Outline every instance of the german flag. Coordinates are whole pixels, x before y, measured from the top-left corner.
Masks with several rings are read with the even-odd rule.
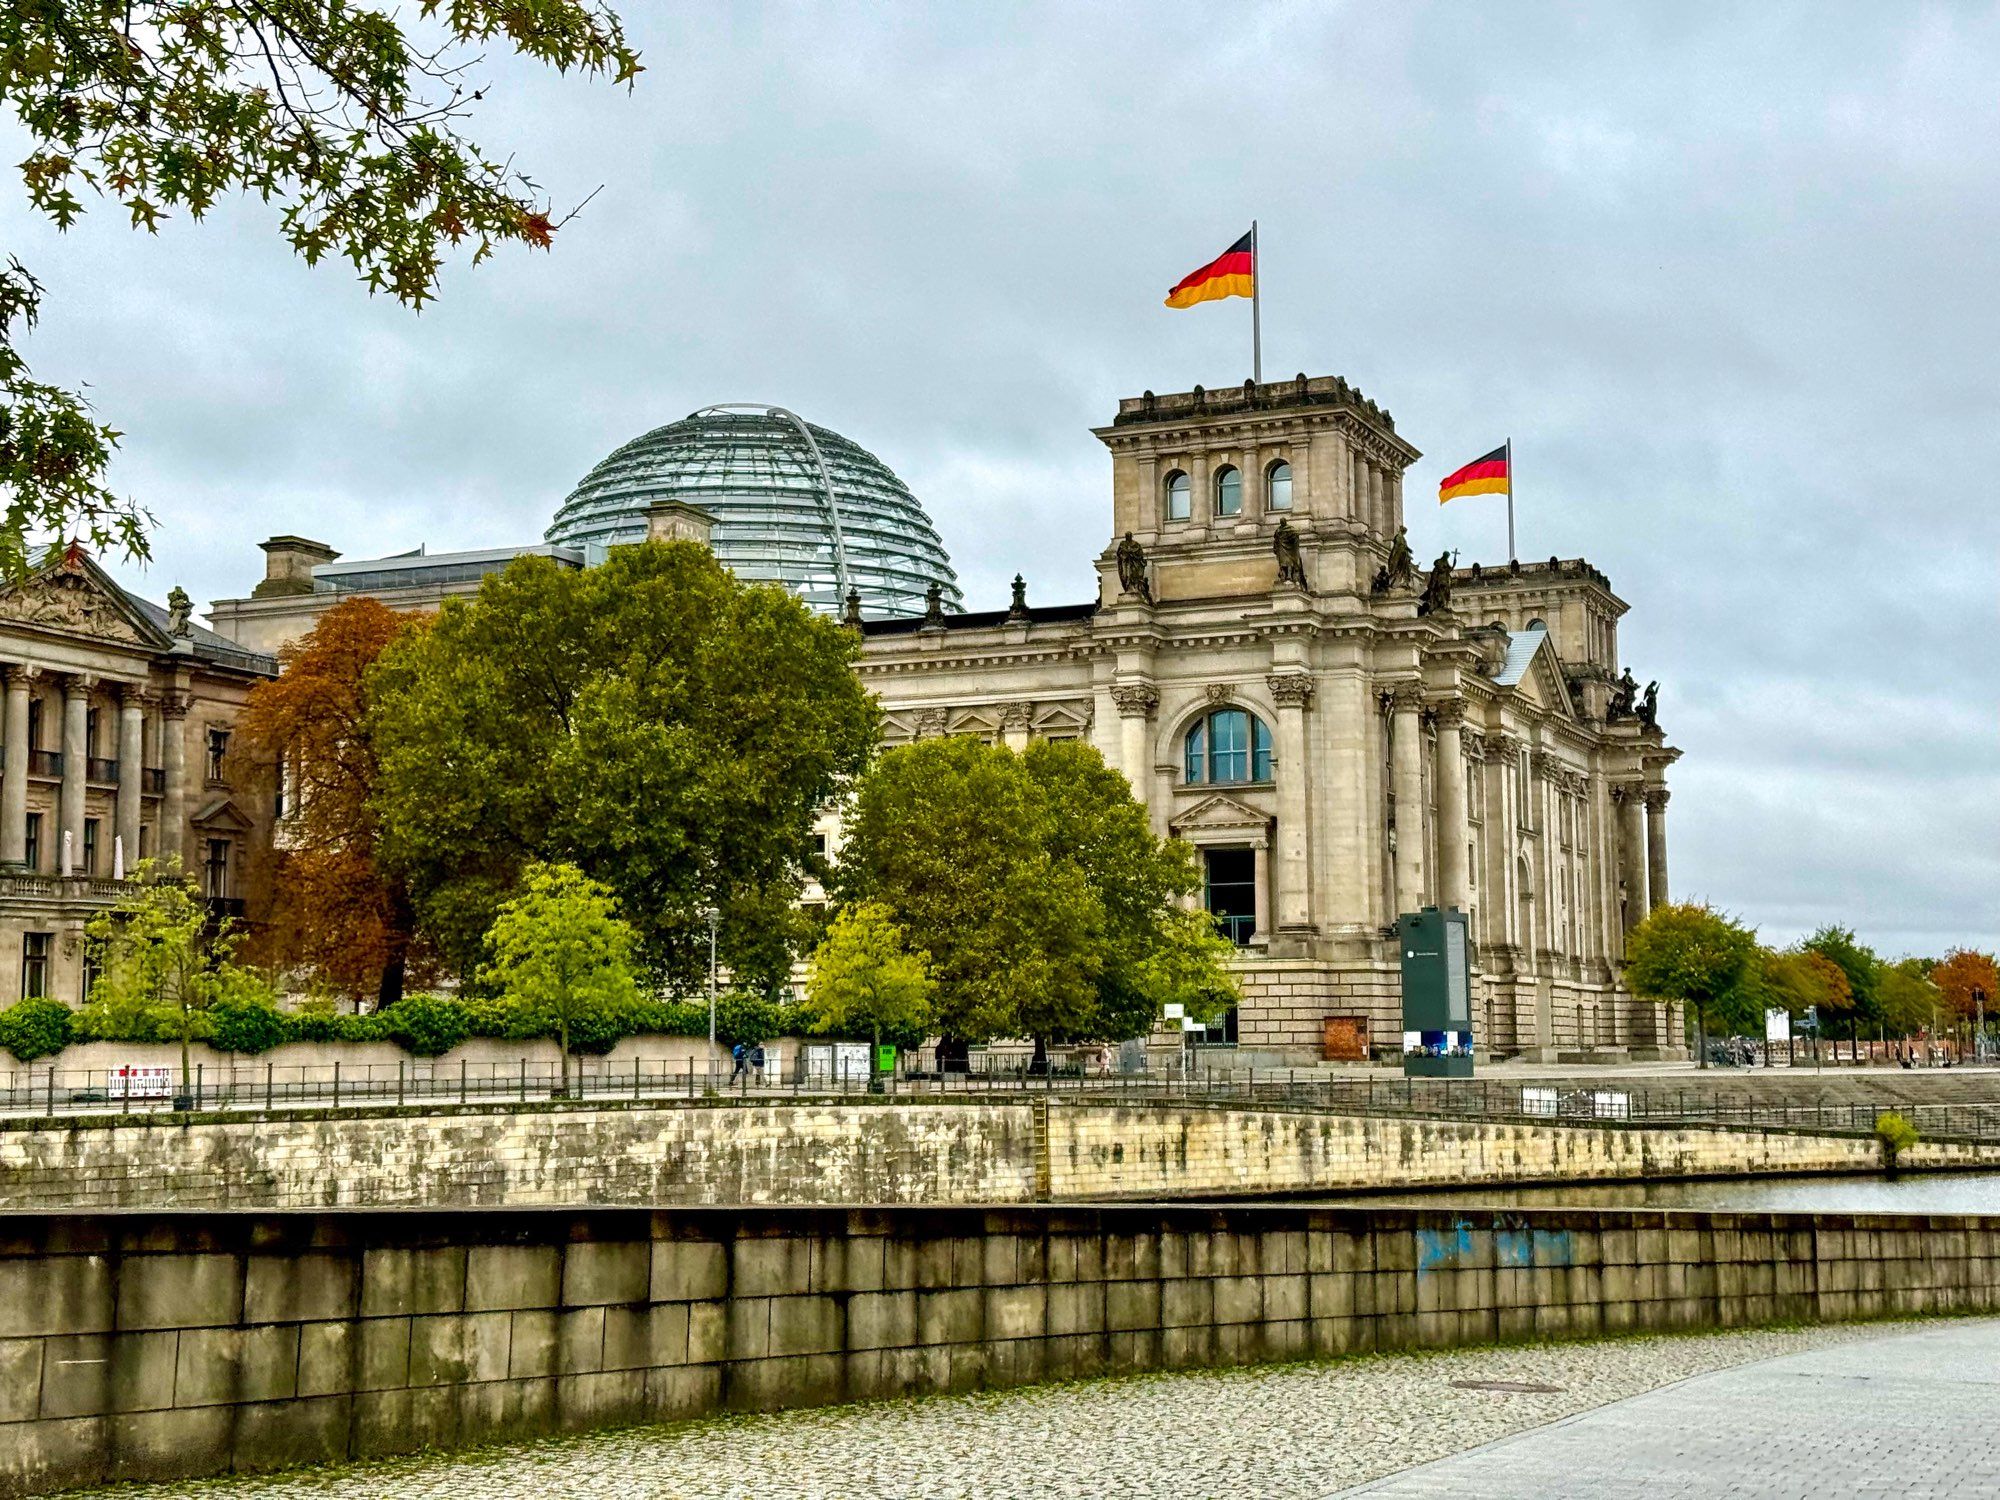
[[[1504,445],[1447,476],[1441,481],[1439,499],[1441,504],[1464,496],[1510,493],[1510,455],[1508,446]]]
[[[1186,308],[1203,302],[1235,296],[1250,297],[1254,296],[1255,266],[1255,230],[1242,237],[1220,256],[1182,279],[1165,298],[1165,305],[1174,308]]]

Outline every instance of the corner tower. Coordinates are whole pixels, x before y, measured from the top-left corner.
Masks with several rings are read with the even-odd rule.
[[[1150,589],[1160,602],[1267,595],[1271,589],[1273,538],[1282,520],[1296,533],[1308,583],[1317,595],[1354,595],[1358,605],[1402,520],[1402,474],[1421,454],[1396,434],[1392,417],[1341,378],[1298,376],[1292,380],[1124,399],[1111,425],[1093,430],[1114,457],[1114,535],[1098,563],[1101,602],[1110,607],[1122,593],[1117,546],[1129,533],[1150,564]]]

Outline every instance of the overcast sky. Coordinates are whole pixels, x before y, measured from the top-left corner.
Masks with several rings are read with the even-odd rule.
[[[260,538],[300,531],[353,555],[534,542],[568,488],[613,446],[712,401],[776,401],[843,432],[887,461],[929,507],[975,608],[1001,606],[1017,569],[1039,603],[1084,599],[1109,525],[1108,459],[1089,433],[1125,394],[1240,382],[1249,372],[1248,304],[1164,310],[1165,289],[1261,219],[1266,375],[1343,374],[1384,405],[1425,456],[1406,481],[1416,551],[1504,561],[1504,502],[1425,503],[1441,473],[1513,437],[1522,554],[1588,555],[1631,605],[1621,645],[1638,678],[1662,680],[1662,723],[1683,751],[1670,817],[1674,894],[1721,904],[1778,941],[1838,920],[1892,954],[2000,944],[2000,419],[2000,18],[1991,7],[1859,4],[1289,5],[674,7],[630,1],[626,19],[649,67],[631,95],[495,59],[481,144],[516,154],[563,208],[603,185],[549,255],[518,251],[448,273],[441,302],[419,317],[365,292],[335,264],[309,271],[275,237],[275,209],[240,205],[148,240],[101,207],[65,237],[29,220],[17,182],[5,186],[5,245],[48,283],[43,324],[28,350],[42,378],[84,382],[125,439],[113,478],[158,516],[155,565],[122,576],[157,599],[178,581],[200,600],[246,592],[261,574]]]

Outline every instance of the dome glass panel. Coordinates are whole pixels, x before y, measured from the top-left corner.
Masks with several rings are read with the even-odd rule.
[[[564,501],[546,535],[548,541],[580,549],[595,563],[611,545],[645,539],[648,509],[659,500],[675,500],[700,507],[715,517],[711,540],[718,558],[744,580],[779,582],[821,613],[842,612],[841,566],[868,617],[921,615],[930,585],[939,585],[946,609],[958,610],[963,602],[948,556],[926,512],[898,477],[869,452],[833,431],[805,423],[780,409],[707,409],[629,441],[598,464]]]

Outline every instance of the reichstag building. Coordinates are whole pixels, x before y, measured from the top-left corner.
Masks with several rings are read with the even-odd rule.
[[[1295,379],[1125,399],[1097,435],[1111,455],[1110,522],[1094,600],[1031,605],[1018,579],[1007,608],[967,611],[938,532],[910,490],[866,449],[776,407],[712,407],[628,442],[583,478],[536,547],[352,561],[303,536],[266,541],[266,577],[248,597],[214,603],[212,628],[241,649],[270,654],[341,597],[364,592],[398,607],[434,606],[526,550],[589,567],[609,545],[650,535],[701,537],[742,577],[777,581],[862,629],[861,676],[882,703],[890,743],[958,733],[1021,748],[1036,739],[1086,738],[1127,775],[1158,830],[1192,844],[1206,873],[1202,898],[1238,951],[1244,999],[1223,1033],[1239,1046],[1302,1061],[1362,1045],[1393,1054],[1402,1045],[1396,915],[1432,905],[1469,912],[1475,941],[1474,1018],[1479,1051],[1542,1060],[1680,1056],[1674,1019],[1621,985],[1622,934],[1667,895],[1666,772],[1677,757],[1618,652],[1618,625],[1628,606],[1585,560],[1422,567],[1404,540],[1402,474],[1419,456],[1385,411],[1341,378]]]

